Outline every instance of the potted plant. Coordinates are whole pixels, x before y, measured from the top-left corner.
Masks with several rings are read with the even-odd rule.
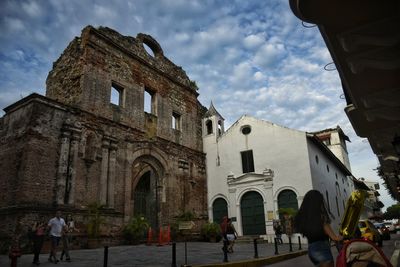
[[[101,209],[105,206],[96,202],[95,202],[88,204],[88,222],[87,226],[88,240],[88,247],[91,248],[95,248],[99,246],[100,244],[100,233],[101,235],[100,229],[101,225],[105,222],[104,218],[101,215]]]
[[[221,230],[219,224],[218,224],[214,222],[208,222],[204,224],[201,229],[201,234],[204,240],[211,242],[219,242],[221,239]]]
[[[136,216],[131,219],[128,224],[124,227],[123,231],[123,235],[126,241],[130,244],[138,244],[142,240],[146,233],[146,232],[150,226],[148,222],[145,217],[141,216]]]
[[[284,233],[289,236],[291,236],[294,232],[295,231],[294,226],[294,221],[293,223],[294,218],[298,211],[293,208],[281,208],[279,209],[278,210],[279,215],[283,228],[283,233]]]

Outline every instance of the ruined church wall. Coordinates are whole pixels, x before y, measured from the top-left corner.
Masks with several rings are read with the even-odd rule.
[[[201,151],[201,136],[199,106],[195,89],[191,88],[189,79],[181,68],[175,65],[162,55],[153,57],[146,53],[139,38],[126,37],[107,28],[95,29],[89,26],[83,30],[81,37],[74,40],[68,47],[60,58],[56,61],[47,81],[47,96],[65,103],[75,105],[87,111],[128,126],[135,128],[142,129],[146,127],[146,118],[144,110],[144,91],[148,90],[154,93],[156,99],[155,124],[156,135],[163,138],[197,150]],[[112,85],[118,86],[121,90],[123,99],[121,105],[114,105],[110,103]],[[178,132],[172,129],[172,115],[173,111],[181,115],[181,130]]]

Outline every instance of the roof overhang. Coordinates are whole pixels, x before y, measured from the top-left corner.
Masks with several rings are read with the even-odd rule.
[[[396,151],[393,144],[396,137],[400,136],[400,1],[396,0],[377,1],[373,0],[357,0],[351,1],[339,0],[335,1],[327,0],[289,0],[293,13],[302,20],[317,25],[331,55],[342,82],[343,90],[347,104],[345,111],[357,135],[368,139],[372,149],[380,161],[380,175],[384,180],[392,196],[400,202],[400,193],[397,189],[397,185],[400,185],[400,166],[399,161],[400,155]]]

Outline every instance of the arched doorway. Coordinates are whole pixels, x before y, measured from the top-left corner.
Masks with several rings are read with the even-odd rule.
[[[163,174],[163,169],[157,160],[149,156],[143,156],[135,161],[133,165],[132,193],[133,209],[132,216],[144,216],[152,228],[157,230],[160,225],[161,213],[160,207],[161,191],[162,188],[161,183],[161,178]]]
[[[222,222],[222,218],[225,216],[228,216],[227,202],[222,198],[217,198],[213,203],[213,222],[220,223]]]
[[[258,193],[254,191],[251,191],[244,194],[241,200],[241,213],[242,223],[243,235],[260,235],[266,233],[265,220],[264,207],[263,200],[262,196]]]

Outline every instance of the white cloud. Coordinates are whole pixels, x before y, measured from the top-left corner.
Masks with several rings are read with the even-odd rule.
[[[4,19],[6,26],[6,27],[10,32],[17,31],[21,31],[25,30],[25,28],[24,24],[21,20],[17,18],[5,17]]]
[[[362,162],[371,162],[363,176],[374,176],[370,166],[377,164],[368,145],[359,141],[343,111],[345,100],[338,98],[343,92],[338,73],[324,71],[323,66],[332,60],[317,28],[310,29],[302,27],[300,22],[291,12],[287,1],[276,0],[262,1],[200,1],[170,0],[148,1],[144,0],[128,1],[116,1],[98,0],[94,5],[80,0],[59,1],[55,0],[41,1],[1,1],[0,16],[0,109],[33,91],[44,94],[45,81],[52,64],[75,36],[79,36],[82,28],[89,24],[96,26],[108,26],[125,35],[135,36],[139,32],[150,34],[159,42],[166,56],[186,71],[191,79],[195,80],[199,86],[199,100],[207,107],[211,99],[228,124],[235,121],[245,113],[288,127],[308,131],[313,131],[340,125],[353,141],[348,148],[352,159],[356,159],[353,169],[356,174],[366,167]]]
[[[263,81],[267,79],[267,76],[263,73],[259,71],[258,71],[254,73],[253,77],[255,81]]]
[[[113,10],[108,7],[103,6],[96,4],[95,4],[93,9],[94,13],[97,17],[102,19],[106,19],[106,20],[115,18],[116,14]]]
[[[34,17],[38,17],[42,15],[42,12],[40,6],[34,1],[30,1],[22,3],[22,8],[26,13],[29,16]]]
[[[262,68],[266,69],[270,69],[274,67],[278,62],[285,54],[285,48],[284,44],[280,43],[267,43],[261,46],[261,47],[256,53],[253,60],[255,64]]]
[[[318,74],[315,72],[322,72],[322,68],[317,64],[316,63],[306,59],[297,57],[295,56],[290,56],[283,61],[283,65],[282,70],[283,71],[287,73],[299,73]]]
[[[246,36],[243,41],[244,46],[248,49],[253,49],[258,47],[265,42],[265,38],[264,38],[263,34],[252,34],[247,36]]]
[[[245,85],[248,85],[251,81],[251,79],[249,79],[252,75],[252,69],[251,65],[247,62],[243,62],[239,64],[235,66],[234,66],[232,74],[229,80],[234,88],[239,88],[248,87]]]

